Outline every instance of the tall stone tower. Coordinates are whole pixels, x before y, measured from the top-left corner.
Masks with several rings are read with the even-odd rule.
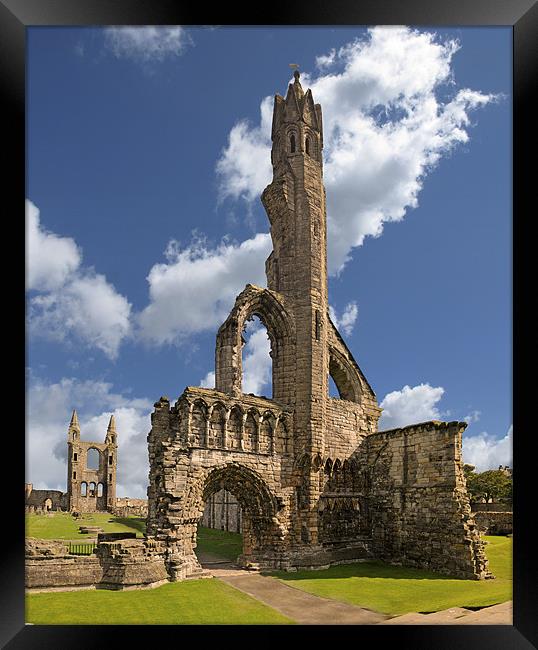
[[[262,194],[262,200],[270,221],[273,250],[266,263],[268,288],[282,295],[295,315],[297,356],[296,365],[295,398],[292,403],[295,407],[296,441],[305,452],[324,454],[325,411],[328,386],[328,357],[327,334],[328,300],[326,247],[326,216],[322,161],[322,118],[320,105],[314,103],[310,89],[304,93],[299,80],[299,71],[294,71],[295,82],[289,85],[286,98],[275,96],[272,130],[272,149],[273,181]],[[290,396],[286,395],[287,404]]]
[[[117,440],[114,414],[110,419],[104,443],[85,441],[80,441],[80,428],[76,411],[74,409],[68,430],[68,471],[67,482],[68,506],[70,511],[85,512],[102,512],[111,511],[116,505]],[[96,451],[99,465],[95,468],[88,467],[88,455],[91,449]]]

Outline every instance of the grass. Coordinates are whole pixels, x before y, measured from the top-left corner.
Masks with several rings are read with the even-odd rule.
[[[67,592],[55,592],[26,594],[26,622],[35,624],[92,625],[96,624],[115,625],[158,624],[164,625],[183,624],[289,624],[295,622],[266,605],[214,578],[181,582],[169,583],[151,590],[121,591],[94,590]]]
[[[486,536],[486,551],[495,580],[461,580],[418,569],[398,567],[375,561],[336,566],[323,571],[275,572],[270,574],[287,584],[312,594],[348,603],[392,615],[399,615],[410,612],[432,612],[454,607],[480,608],[504,602],[512,598],[512,537]],[[114,592],[102,590],[88,591],[37,593],[27,595],[27,623],[44,624],[257,624],[294,622],[267,606],[215,579],[201,580],[167,584],[153,590]],[[99,525],[107,532],[134,531],[141,538],[145,529],[144,519],[135,517],[119,518],[106,513],[88,514],[75,521],[69,514],[56,513],[51,517],[40,515],[27,515],[27,535],[31,537],[82,540],[89,536],[78,533],[78,525]],[[197,549],[234,561],[242,551],[242,539],[240,534],[199,527]]]
[[[454,607],[478,608],[505,602],[512,598],[512,539],[507,537],[486,536],[486,550],[492,573],[497,577],[493,580],[464,580],[447,577],[427,571],[388,565],[381,562],[368,562],[337,566],[321,571],[303,571],[295,573],[276,572],[272,574],[285,583],[314,595],[341,601],[391,615],[398,615],[410,612],[432,612]]]
[[[143,537],[145,530],[145,519],[138,517],[117,517],[108,513],[90,513],[82,515],[77,519],[73,518],[69,513],[60,513],[56,512],[51,515],[26,514],[26,536],[42,539],[63,539],[81,541],[90,538],[95,538],[97,534],[81,534],[78,526],[100,526],[104,532],[135,532],[138,537]]]
[[[199,527],[197,537],[197,546],[196,551],[202,551],[214,554],[230,560],[235,560],[242,552],[242,536],[237,533],[233,533],[220,530]]]

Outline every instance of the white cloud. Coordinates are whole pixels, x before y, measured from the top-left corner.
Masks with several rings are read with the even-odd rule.
[[[271,387],[271,381],[272,361],[270,355],[270,342],[265,328],[256,317],[246,325],[247,334],[248,336],[243,351],[243,358],[242,362],[243,374],[242,389],[243,393],[252,393],[256,395],[263,395],[265,390]]]
[[[202,331],[212,330],[226,319],[238,293],[242,291],[247,283],[265,286],[265,260],[271,250],[270,235],[260,234],[239,244],[224,240],[214,248],[210,248],[205,240],[196,237],[183,251],[174,241],[167,248],[167,263],[153,265],[147,278],[149,285],[150,303],[137,317],[140,338],[154,344],[179,343],[191,334]]]
[[[75,242],[72,238],[58,236],[44,229],[40,223],[40,212],[33,202],[25,199],[26,225],[26,243],[27,271],[26,282],[28,290],[53,290],[61,286],[73,272],[77,270],[81,262],[81,254]]]
[[[248,203],[259,199],[261,192],[271,179],[272,169],[270,158],[270,145],[267,141],[271,131],[273,105],[272,98],[266,96],[260,105],[261,123],[259,127],[251,127],[247,121],[241,121],[234,126],[230,133],[227,147],[224,148],[216,165],[216,170],[219,177],[219,202],[229,197],[235,199],[244,198]]]
[[[214,389],[215,387],[215,383],[216,379],[214,371],[209,371],[205,377],[201,380],[200,385],[202,387],[204,387]]]
[[[451,61],[460,46],[453,40],[440,42],[435,35],[403,27],[377,27],[369,30],[367,38],[357,40],[336,51],[317,57],[317,65],[323,72],[317,77],[302,73],[303,88],[310,87],[316,102],[321,103],[324,114],[324,180],[327,191],[328,238],[328,263],[330,275],[338,274],[349,259],[353,248],[362,245],[365,236],[380,236],[385,223],[402,220],[408,209],[418,206],[418,196],[427,175],[439,161],[459,144],[468,142],[469,112],[494,100],[494,96],[467,89],[456,91],[448,101],[439,99],[439,89],[447,90],[453,84]],[[251,127],[242,120],[231,130],[229,142],[217,165],[221,198],[243,199],[249,202],[256,200],[271,179],[270,160],[270,113],[272,99],[267,97],[262,100],[260,126]]]
[[[355,300],[346,305],[340,318],[332,306],[329,306],[330,317],[335,326],[349,336],[352,332],[358,315],[358,310]]]
[[[481,415],[481,412],[477,410],[474,410],[462,419],[469,424],[470,424],[479,420]]]
[[[139,27],[121,26],[104,28],[105,46],[113,53],[116,58],[130,59],[144,63],[155,62],[161,62],[168,58],[180,56],[191,40],[185,29],[179,26],[168,27],[158,26],[143,26]]]
[[[499,439],[488,433],[484,432],[474,435],[463,436],[462,451],[464,462],[475,466],[477,472],[481,472],[490,469],[497,469],[500,465],[512,467],[512,444],[513,426],[511,425],[507,433],[504,437]]]
[[[81,267],[82,254],[73,239],[61,237],[44,230],[39,221],[39,209],[30,201],[26,199],[27,233],[27,288],[35,293],[28,300],[28,317],[30,334],[52,340],[69,342],[73,340],[82,341],[85,345],[97,347],[113,360],[117,357],[121,342],[130,335],[130,319],[131,305],[103,276],[92,269]]]
[[[412,388],[407,385],[401,389],[387,394],[380,405],[383,410],[379,425],[379,430],[387,430],[427,421],[441,419],[441,414],[437,408],[437,404],[445,392],[443,387],[432,387],[427,383],[418,385]]]
[[[82,440],[104,441],[110,416],[115,415],[118,438],[118,476],[117,495],[146,498],[149,467],[146,437],[151,427],[150,417],[152,402],[144,398],[135,398],[112,392],[111,383],[90,380],[82,381],[72,378],[63,378],[56,384],[31,376],[27,396],[26,438],[27,446],[26,480],[34,484],[35,489],[55,489],[66,490],[67,468],[67,431],[72,411],[75,407],[79,417]]]

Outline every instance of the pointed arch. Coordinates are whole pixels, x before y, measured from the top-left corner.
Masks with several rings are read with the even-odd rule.
[[[266,329],[271,344],[272,372],[272,395],[274,400],[284,400],[287,394],[285,381],[287,368],[294,364],[295,334],[293,320],[278,295],[267,289],[247,285],[244,291],[237,297],[235,305],[226,321],[219,329],[217,336],[215,359],[216,363],[216,390],[239,397],[242,393],[242,333],[246,320],[254,315],[258,317]]]

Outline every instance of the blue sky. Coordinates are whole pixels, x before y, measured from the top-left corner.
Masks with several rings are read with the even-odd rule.
[[[245,283],[264,284],[263,263],[269,251],[268,222],[258,196],[268,182],[271,105],[275,93],[284,94],[291,76],[290,63],[299,63],[303,88],[311,87],[324,112],[325,166],[329,229],[329,301],[344,337],[385,410],[382,429],[430,419],[468,420],[463,457],[483,469],[511,463],[511,28],[311,28],[46,28],[28,28],[27,135],[27,479],[37,487],[65,489],[65,435],[72,407],[78,409],[83,439],[104,438],[110,413],[115,412],[120,443],[119,495],[144,496],[147,477],[146,439],[153,402],[164,394],[176,400],[185,386],[211,382],[216,331]],[[265,333],[253,327],[244,353],[253,391],[268,395]]]

